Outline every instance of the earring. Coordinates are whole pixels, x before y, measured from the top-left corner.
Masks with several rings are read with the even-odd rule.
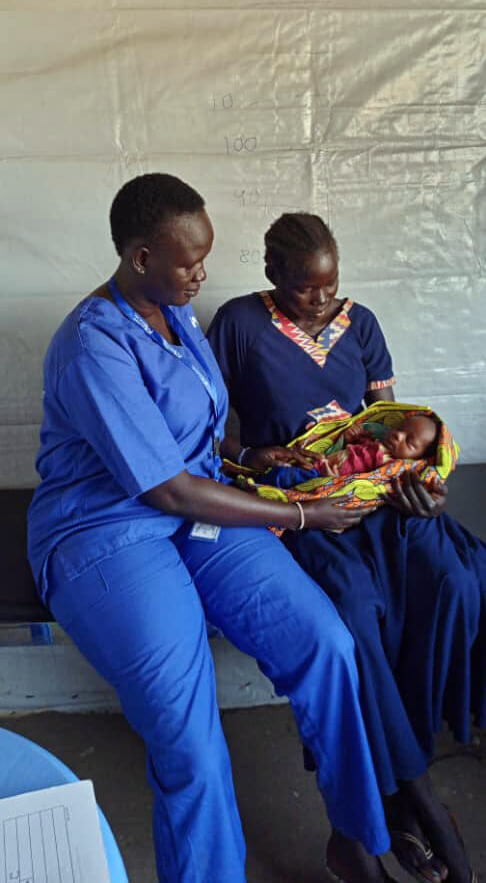
[[[136,272],[140,273],[138,274],[143,274],[145,273],[145,269],[143,266],[136,264],[135,260],[134,262],[133,260],[132,265]]]

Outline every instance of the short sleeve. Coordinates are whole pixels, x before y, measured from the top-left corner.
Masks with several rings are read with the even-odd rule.
[[[58,381],[58,395],[72,427],[94,450],[106,468],[130,496],[135,497],[185,470],[184,459],[162,413],[145,386],[136,360],[117,342],[107,338],[101,351],[84,351],[68,364]]]
[[[244,355],[242,351],[242,341],[241,336],[238,332],[238,325],[235,319],[228,310],[222,307],[217,312],[208,329],[207,335],[209,342],[219,366],[229,393],[230,401],[232,397],[232,385],[239,372],[239,366],[244,362]]]
[[[381,328],[376,318],[371,311],[367,310],[364,316],[361,339],[363,358],[366,374],[366,391],[378,390],[395,384],[391,357]]]

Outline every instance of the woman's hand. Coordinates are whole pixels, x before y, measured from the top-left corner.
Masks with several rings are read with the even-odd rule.
[[[203,478],[184,471],[142,494],[142,502],[166,513],[182,516],[188,521],[200,521],[210,524],[228,526],[275,526],[296,531],[302,523],[301,508],[304,513],[304,527],[340,531],[359,523],[362,517],[374,508],[344,509],[330,500],[309,501],[299,505],[266,499],[232,486],[220,484],[212,479]]]
[[[392,479],[393,489],[393,495],[387,495],[386,500],[395,508],[404,514],[417,517],[432,518],[439,516],[445,510],[448,490],[446,486],[438,477],[434,478],[431,489],[427,490],[419,478],[416,472],[408,471],[398,478]]]
[[[305,527],[310,528],[336,531],[341,532],[360,523],[364,516],[373,512],[375,507],[366,506],[353,508],[345,508],[334,503],[328,499],[322,500],[314,501],[303,504],[303,508],[305,517]]]
[[[245,451],[242,465],[258,472],[263,472],[269,468],[280,466],[296,465],[308,470],[312,470],[317,462],[321,459],[320,455],[297,445],[291,448],[280,446],[271,446],[255,448],[250,448]]]

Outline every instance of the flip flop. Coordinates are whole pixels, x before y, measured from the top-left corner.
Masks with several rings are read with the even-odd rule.
[[[432,876],[428,876],[422,873],[421,870],[410,861],[409,855],[402,844],[410,844],[421,853],[425,861],[429,862],[435,856],[429,844],[424,842],[410,832],[396,829],[390,831],[392,850],[400,865],[412,876],[421,883],[433,883],[437,879],[437,883],[441,883],[441,877],[438,871],[432,871]]]

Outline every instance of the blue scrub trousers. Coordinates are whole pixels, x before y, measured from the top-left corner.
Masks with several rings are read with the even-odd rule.
[[[184,525],[173,537],[148,540],[126,547],[69,580],[65,572],[76,546],[76,534],[65,539],[50,558],[48,602],[56,618],[100,674],[116,688],[127,719],[147,744],[149,779],[154,791],[154,833],[159,879],[165,883],[245,883],[245,847],[233,786],[230,761],[217,707],[213,664],[206,633],[205,616],[238,647],[257,659],[263,672],[273,681],[277,694],[288,694],[303,742],[316,758],[318,783],[332,824],[345,835],[361,841],[372,854],[384,853],[390,844],[359,705],[358,682],[353,641],[326,595],[299,567],[279,540],[263,528],[223,528],[216,543],[189,538],[190,525]]]

